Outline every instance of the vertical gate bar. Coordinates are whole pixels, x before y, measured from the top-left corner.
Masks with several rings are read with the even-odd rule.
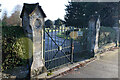
[[[57,33],[56,29],[57,31],[57,26],[55,26],[55,35],[54,33],[55,37],[55,42],[58,44],[56,40],[57,35],[56,31]],[[58,66],[58,63],[57,64]]]
[[[79,26],[80,31],[82,31],[81,28],[81,26]],[[80,38],[78,42],[79,42],[80,45]]]
[[[85,52],[86,50],[86,33],[83,35],[85,35],[83,43]],[[86,29],[84,25],[84,29],[83,32],[86,32]]]
[[[70,50],[71,54],[71,64],[72,62],[72,37],[70,40],[71,52]],[[70,25],[70,32],[72,30]]]
[[[63,28],[61,24],[61,26],[61,35],[64,35],[62,34]],[[62,41],[63,41],[61,38],[61,44],[62,46]],[[63,61],[61,62],[64,62],[64,59],[63,57],[62,59]],[[66,63],[62,63],[64,64]],[[64,37],[63,38],[64,40]],[[64,52],[64,51],[63,50],[63,52]]]
[[[66,36],[65,28],[66,28],[64,25],[64,35]],[[65,44],[64,42],[64,46],[65,48]]]
[[[62,34],[62,25],[61,27],[61,36]],[[62,44],[62,38],[61,40],[61,46]],[[64,39],[64,38],[63,37],[63,39]]]
[[[52,40],[50,40],[50,50],[52,50]],[[53,39],[52,32],[52,25],[50,31],[51,35],[50,35]],[[49,57],[51,60],[52,52],[53,51],[50,51],[50,57]]]
[[[58,28],[58,35],[59,33],[60,25]],[[59,44],[59,36],[58,38],[58,46]]]
[[[83,49],[83,41],[81,41],[82,47],[82,51]],[[82,27],[82,32],[83,30],[83,25]]]
[[[60,26],[58,26],[58,36],[59,34],[60,30],[59,32]],[[58,44],[59,46],[59,36],[57,40]],[[60,59],[58,59],[59,65],[60,63]],[[59,55],[59,52],[58,53]]]
[[[55,37],[55,43],[56,41],[56,25],[55,28],[55,35],[54,33]]]
[[[88,41],[87,43],[88,39],[88,32],[87,34],[88,31],[87,27],[86,26],[85,32],[86,34],[84,35],[83,33],[83,36],[86,36],[86,51],[87,49],[87,45]]]
[[[66,36],[65,28],[66,28],[64,25],[64,34],[66,38]],[[65,47],[65,42],[63,46]],[[65,58],[64,61],[63,63],[65,63]]]
[[[91,39],[92,35],[90,34],[92,34],[92,30],[90,26],[89,27],[89,34],[90,32],[89,37],[89,41],[90,39],[89,44],[89,51],[91,55]]]
[[[58,38],[58,42],[59,40],[58,45],[60,45],[60,38]],[[58,33],[60,33],[60,25],[59,28]],[[61,60],[59,59],[60,64],[61,64]],[[59,54],[60,50],[58,53],[59,56],[60,52]]]
[[[56,25],[54,31],[53,31],[54,38],[56,43]],[[56,49],[56,47],[54,46],[54,49]],[[53,52],[53,54],[56,52]],[[54,33],[55,32],[55,33]],[[54,45],[54,44],[53,44]],[[56,63],[56,62],[55,63]],[[56,64],[57,65],[57,64]]]
[[[68,32],[67,29],[67,27],[65,27],[65,31]],[[65,48],[66,46],[66,41],[65,43]],[[65,38],[66,40],[66,35]]]
[[[43,32],[43,54],[44,66],[45,64],[45,36],[46,38],[45,33],[45,27],[44,25]]]
[[[57,33],[59,36],[59,26],[57,26]],[[59,46],[59,37],[57,37],[57,43]],[[60,64],[60,60],[58,58],[58,64]],[[58,53],[59,55],[59,52]]]
[[[65,40],[65,44],[64,43],[65,47],[67,47],[67,44]],[[64,59],[64,63],[66,63],[67,62],[65,57]],[[65,31],[67,31],[68,33],[67,27],[65,27]],[[65,35],[65,39],[67,38]],[[68,42],[68,44],[69,44],[69,43]]]
[[[48,38],[48,45],[47,48],[48,46],[47,50],[49,50],[49,35]],[[48,60],[49,60],[49,52],[47,52],[47,56]],[[49,33],[49,29],[51,28],[48,28],[48,35]],[[47,62],[48,64],[47,67],[49,65],[49,61]]]
[[[72,50],[71,59],[71,63],[73,63],[73,53],[74,45],[74,41],[73,38],[71,43],[72,45]],[[74,31],[74,27],[72,27],[73,32]],[[74,36],[74,33],[73,34]]]
[[[85,41],[85,36],[83,39],[83,48],[85,51],[85,43],[84,45]],[[85,27],[83,25],[83,31],[85,31]]]
[[[83,42],[81,40],[81,44],[83,50]],[[81,30],[83,31],[83,26],[81,26]]]

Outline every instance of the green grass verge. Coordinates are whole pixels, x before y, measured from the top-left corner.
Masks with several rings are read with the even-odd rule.
[[[65,32],[60,33],[62,32],[59,32],[59,34],[58,32],[56,36],[62,38],[67,39],[71,39],[70,36],[66,36],[65,33]]]

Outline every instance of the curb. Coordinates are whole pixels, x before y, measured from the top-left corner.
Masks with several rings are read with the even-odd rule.
[[[52,79],[58,76],[66,74],[70,72],[71,71],[75,70],[75,69],[83,67],[89,63],[96,60],[94,59],[96,58],[91,58],[80,62],[74,63],[67,66],[59,69],[51,73],[53,73],[53,74],[49,76],[47,76],[47,72],[46,72],[35,77],[33,78],[44,79]]]
[[[59,69],[51,73],[53,73],[53,74],[49,76],[47,76],[47,72],[37,76],[34,78],[43,79],[55,79],[53,78],[57,77],[61,75],[64,75],[70,72],[71,71],[75,70],[79,68],[84,67],[94,61],[98,59],[99,58],[101,57],[99,56],[104,56],[105,54],[105,52],[109,51],[113,51],[115,49],[119,49],[119,47],[109,47],[111,48],[104,49],[100,51],[100,53],[95,54],[95,56],[96,57],[92,58],[82,61],[76,63],[70,64],[69,65]]]
[[[105,52],[109,51],[113,51],[115,49],[119,49],[119,47],[111,46],[113,47],[110,47],[106,49],[102,49],[98,51],[95,55],[95,58],[100,59],[100,57],[105,55],[106,53]]]

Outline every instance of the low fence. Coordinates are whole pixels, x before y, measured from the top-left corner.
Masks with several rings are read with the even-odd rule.
[[[105,27],[101,26],[100,31],[100,32],[99,36],[100,34],[99,39],[99,48],[101,48],[101,47],[111,43],[116,43],[117,39],[116,41],[116,32],[114,28],[110,27]]]
[[[82,36],[79,36],[75,39],[73,39],[74,50],[73,51],[73,61],[75,62],[90,58],[90,57],[94,57],[92,55],[94,54],[90,52],[89,45],[88,37],[90,36],[89,31],[89,29],[85,27],[76,28],[74,27],[69,28],[71,27],[65,27],[62,29],[66,28],[65,29],[64,33],[58,32],[60,33],[55,34],[57,35],[57,37],[65,39],[65,35],[69,35],[70,33],[70,32],[74,31],[78,32],[79,31],[83,32]],[[99,49],[103,48],[103,46],[109,47],[110,46],[115,46],[114,43],[115,45],[116,39],[116,32],[114,28],[110,27],[105,27],[101,26],[99,36],[98,43]],[[70,39],[70,36],[66,37],[69,39]]]
[[[76,28],[80,31],[84,33],[83,34],[82,36],[78,36],[74,41],[73,39],[74,47],[74,52],[73,50],[74,60],[73,58],[74,62],[75,62],[83,60],[91,57],[91,54],[89,54],[89,50],[88,45],[89,45],[88,38],[89,35],[88,30],[89,32],[88,28],[84,27],[79,27],[81,28]]]
[[[90,53],[89,50],[88,46],[89,46],[88,36],[90,35],[88,31],[89,31],[88,28],[83,27],[79,28],[74,28],[79,30],[82,31],[83,31],[83,36],[78,37],[77,39],[73,40],[74,46],[74,55],[73,53],[74,57],[74,62],[80,61],[86,59],[91,58],[89,57],[93,57],[92,54],[94,53]],[[105,49],[115,46],[116,40],[117,42],[116,37],[116,33],[115,29],[111,27],[107,27],[101,26],[98,40],[98,44],[99,50],[104,50],[100,48],[103,48]]]

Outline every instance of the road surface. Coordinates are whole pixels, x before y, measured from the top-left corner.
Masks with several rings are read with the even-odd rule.
[[[65,75],[63,75],[56,78],[118,78],[118,56],[119,52],[118,54],[118,49],[113,50],[115,51],[111,51],[105,52],[105,55],[103,56],[98,60],[96,60],[92,62],[84,67],[77,69],[76,69],[73,71]]]

